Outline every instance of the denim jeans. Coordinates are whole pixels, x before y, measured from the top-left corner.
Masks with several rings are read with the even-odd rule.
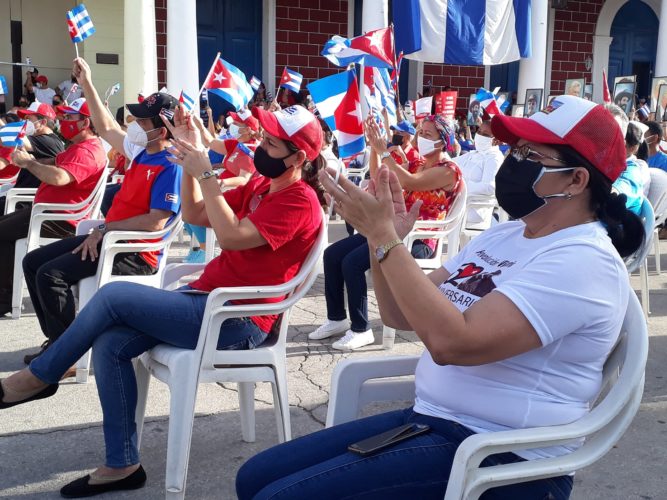
[[[196,347],[206,302],[208,295],[168,291],[128,282],[113,282],[101,288],[63,334],[40,356],[30,363],[30,370],[38,379],[51,384],[58,383],[63,374],[92,346],[97,386],[103,413],[103,426],[106,448],[106,466],[119,468],[139,463],[135,417],[137,391],[135,375],[131,360],[160,343],[165,343],[190,350]],[[221,327],[217,349],[251,349],[261,344],[268,336],[248,318],[226,320]]]
[[[441,500],[444,496],[456,449],[464,439],[473,434],[468,428],[444,419],[417,414],[410,408],[369,417],[319,431],[263,451],[246,462],[237,473],[236,488],[239,500],[292,500],[316,498],[320,500],[340,500],[344,499],[385,500],[412,498]],[[559,477],[490,489],[481,496],[481,500],[567,500],[572,488],[572,476]],[[349,445],[407,423],[417,423],[429,425],[432,431],[406,440],[367,456],[361,456],[348,451]],[[524,460],[511,452],[490,456],[482,462],[482,466],[519,462]]]
[[[346,319],[344,296],[345,289],[347,289],[348,307],[351,323],[351,331],[356,332],[366,332],[369,328],[367,298],[367,286],[365,272],[370,269],[370,261],[369,250],[366,238],[359,234],[354,234],[329,246],[324,252],[325,295],[327,308],[327,316],[329,320],[338,321]],[[429,258],[433,251],[421,241],[417,239],[412,246],[411,253],[415,258]]]

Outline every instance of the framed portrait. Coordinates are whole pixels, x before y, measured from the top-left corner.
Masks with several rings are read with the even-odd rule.
[[[567,79],[565,82],[565,90],[564,95],[572,95],[578,97],[583,98],[584,95],[585,79],[582,78],[578,79]]]
[[[516,117],[523,117],[524,115],[524,105],[522,104],[520,105],[513,105],[512,107],[511,116]]]
[[[636,82],[620,82],[615,85],[613,95],[613,102],[621,108],[628,115],[630,114],[634,106],[634,101]]]
[[[478,118],[482,117],[483,111],[481,104],[477,99],[476,94],[471,94],[469,101],[467,116],[467,124],[470,126],[476,126]]]
[[[635,83],[636,81],[636,75],[628,75],[624,76],[621,76],[615,77],[614,82],[614,88],[617,84],[624,83]]]
[[[651,91],[651,95],[650,110],[655,113],[658,102],[658,97],[661,85],[667,85],[667,75],[662,77],[656,77],[652,79]]]
[[[584,87],[584,99],[591,101],[592,101],[593,97],[593,84],[586,84]]]
[[[524,104],[524,116],[529,117],[531,116],[541,109],[543,89],[527,89]]]
[[[655,121],[662,122],[667,121],[667,84],[662,84],[659,88],[658,96],[657,101],[657,106],[655,114]]]
[[[544,107],[548,107],[555,98],[558,97],[559,94],[554,94],[556,95],[550,95],[548,96],[545,104],[547,105]]]

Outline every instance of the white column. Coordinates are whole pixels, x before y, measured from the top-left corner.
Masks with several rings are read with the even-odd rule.
[[[157,91],[157,56],[155,18],[155,5],[154,0],[124,0],[124,81],[126,102],[133,102],[140,91],[147,94]]]
[[[363,2],[362,17],[362,32],[366,32],[386,27],[388,26],[388,0],[366,0]]]
[[[603,70],[608,74],[609,53],[610,45],[613,39],[612,37],[596,35],[593,38],[593,67],[592,71],[593,93],[593,101],[600,104],[603,100]],[[609,90],[613,92],[613,88]]]
[[[197,93],[199,89],[196,10],[196,0],[167,0],[167,87],[171,95],[178,96],[182,90],[194,99],[198,107],[199,99]]]
[[[530,58],[521,59],[520,63],[517,96],[517,103],[523,103],[527,89],[545,89],[546,62],[549,2],[544,1],[532,2],[531,21],[531,36],[532,54]],[[546,95],[542,97],[546,99]]]
[[[655,72],[655,76],[662,76],[667,75],[667,0],[662,0],[661,5],[659,19],[659,26],[657,50]]]

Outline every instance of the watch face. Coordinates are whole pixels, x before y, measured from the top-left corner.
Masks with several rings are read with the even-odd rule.
[[[376,247],[375,253],[377,260],[380,261],[384,258],[385,254],[385,251],[384,247],[378,247],[377,249]]]

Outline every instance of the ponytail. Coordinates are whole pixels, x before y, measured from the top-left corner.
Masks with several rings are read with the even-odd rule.
[[[623,258],[630,256],[642,246],[646,237],[641,219],[634,213],[627,209],[626,204],[627,199],[626,195],[612,192],[612,182],[588,161],[570,147],[564,146],[555,147],[568,165],[584,167],[589,173],[589,181],[588,185],[591,195],[591,208],[605,228],[615,248]]]
[[[319,203],[322,207],[326,207],[327,204],[324,195],[325,191],[323,186],[319,180],[319,172],[324,169],[326,165],[326,161],[320,153],[312,162],[308,160],[305,161],[302,167],[302,180],[310,186],[314,190],[317,195]]]

